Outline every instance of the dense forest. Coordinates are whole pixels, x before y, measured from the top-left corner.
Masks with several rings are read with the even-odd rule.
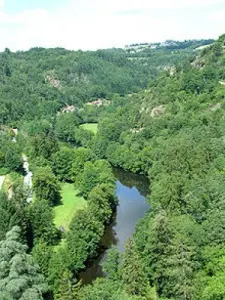
[[[3,180],[0,197],[0,298],[4,299],[121,300],[147,299],[152,300],[223,300],[225,296],[223,261],[225,257],[225,215],[223,211],[225,190],[225,103],[225,34],[216,41],[198,49],[209,41],[188,41],[171,46],[166,45],[155,49],[146,49],[135,53],[121,49],[98,50],[94,52],[70,51],[63,49],[50,49],[34,48],[27,52],[12,53],[8,48],[0,55],[0,176]],[[106,227],[110,223],[117,204],[115,193],[115,176],[111,166],[149,177],[150,191],[148,198],[150,210],[138,223],[133,237],[128,239],[123,254],[115,248],[110,248],[103,269],[106,277],[96,279],[92,284],[85,285],[79,278],[79,273],[98,253],[100,242]],[[32,172],[32,201],[28,201],[30,193],[29,186],[24,185],[27,170]]]

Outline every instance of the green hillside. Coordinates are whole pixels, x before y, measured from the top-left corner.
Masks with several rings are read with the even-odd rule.
[[[70,51],[60,48],[52,49],[34,48],[26,52],[20,52],[12,53],[8,48],[4,52],[0,54],[0,124],[17,124],[21,119],[26,120],[31,120],[35,118],[54,116],[55,113],[64,107],[72,104],[79,108],[85,103],[100,98],[112,99],[114,94],[123,95],[139,91],[143,88],[147,87],[150,79],[156,76],[161,69],[170,67],[177,63],[182,64],[193,51],[193,45],[199,46],[207,42],[202,40],[192,42],[188,48],[175,50],[162,47],[158,49],[149,50],[145,59],[135,60],[131,60],[130,53],[122,49],[114,49],[83,52],[84,51]],[[145,53],[139,53],[138,58],[144,58]]]
[[[46,299],[109,300],[215,300],[225,299],[224,267],[225,251],[225,46],[225,34],[206,47],[198,48],[210,42],[204,40],[179,42],[169,41],[155,45],[136,44],[124,49],[113,49],[88,52],[38,48],[25,52],[11,53],[7,50],[0,55],[1,74],[0,105],[0,174],[13,177],[10,183],[10,202],[7,194],[0,193],[0,250],[5,253],[4,247],[18,239],[18,225],[21,229],[20,235],[33,258],[40,268],[38,272],[44,275],[41,282],[47,282]],[[114,167],[147,177],[150,181],[148,200],[150,209],[136,225],[135,233],[126,243],[123,254],[111,247],[103,266],[104,277],[98,278],[88,285],[79,282],[81,270],[89,270],[94,260],[94,268],[100,268],[95,258],[103,255],[105,248],[100,246],[108,225],[112,226],[118,202],[115,196],[116,181]],[[27,204],[23,181],[25,174],[21,153],[26,153],[31,172],[35,201]],[[17,125],[19,130],[16,136],[12,128]]]

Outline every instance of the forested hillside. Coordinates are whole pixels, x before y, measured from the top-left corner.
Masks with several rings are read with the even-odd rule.
[[[177,64],[182,64],[193,51],[193,47],[206,43],[206,40],[192,42],[194,43],[183,51],[174,52],[164,47],[157,50],[149,50],[146,58],[144,53],[133,59],[125,50],[121,49],[98,50],[94,52],[70,51],[61,48],[55,49],[34,48],[27,52],[21,52],[11,53],[9,49],[0,54],[0,123],[6,124],[11,123],[15,125],[20,120],[31,120],[35,118],[40,118],[54,116],[56,112],[65,106],[73,104],[80,108],[83,104],[98,98],[103,98],[111,100],[115,94],[123,95],[139,91],[143,88],[147,87],[150,79],[155,77],[160,69],[172,67]]]
[[[96,139],[104,140],[107,145],[104,155],[114,165],[135,172],[148,174],[151,182],[151,193],[148,199],[152,209],[139,224],[133,242],[128,242],[126,251],[121,263],[118,263],[117,280],[111,278],[115,271],[110,270],[108,279],[96,282],[93,288],[86,288],[93,296],[99,286],[104,290],[105,286],[111,286],[116,282],[131,295],[142,296],[142,299],[225,299],[223,278],[224,226],[224,162],[225,146],[224,141],[225,119],[224,115],[225,75],[224,61],[225,57],[225,36],[221,36],[215,44],[205,49],[188,65],[182,71],[178,71],[173,74],[166,73],[151,81],[149,88],[128,98],[124,107],[118,107],[116,112],[106,114],[99,124],[99,129]],[[138,280],[137,265],[140,269],[140,281]]]
[[[136,54],[120,49],[101,50],[94,52],[72,52],[61,49],[32,49],[27,52],[12,53],[8,50],[1,54],[1,77],[0,112],[1,116],[0,155],[0,171],[4,178],[0,200],[0,299],[22,299],[133,300],[137,299],[162,300],[219,300],[225,298],[224,270],[225,248],[225,149],[225,34],[216,41],[202,50],[193,51],[193,42],[190,47],[150,49]],[[103,267],[106,277],[97,279],[90,285],[84,285],[79,279],[79,273],[98,254],[100,242],[106,227],[110,223],[117,204],[115,193],[115,177],[111,166],[147,176],[150,181],[150,192],[148,198],[151,210],[138,222],[134,236],[129,239],[122,254],[115,248],[110,249]],[[28,162],[33,176],[32,202],[27,201],[27,188],[24,184],[24,164]],[[12,130],[13,125],[18,128],[18,134]],[[203,44],[198,41],[196,47]]]

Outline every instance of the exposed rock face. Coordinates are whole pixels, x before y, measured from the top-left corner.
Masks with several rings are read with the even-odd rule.
[[[75,106],[73,105],[68,106],[70,105],[67,106],[62,109],[62,113],[67,113],[76,111],[75,110]]]
[[[214,112],[215,111],[219,110],[221,107],[221,103],[219,103],[215,104],[215,105],[210,107],[210,110]]]
[[[97,99],[96,101],[88,102],[87,105],[94,106],[99,106],[97,107],[102,106],[108,106],[111,102],[110,100],[102,99]]]
[[[156,117],[164,113],[165,111],[165,106],[161,105],[158,106],[152,109],[151,114],[150,112],[151,117]]]
[[[47,75],[45,77],[45,82],[47,82],[52,86],[58,89],[62,88],[61,87],[61,85],[60,80],[58,80],[56,75],[54,71],[54,70],[50,71],[49,71]]]
[[[141,128],[137,129],[139,128],[134,128],[130,130],[132,133],[138,133],[144,130],[144,129],[142,126]]]

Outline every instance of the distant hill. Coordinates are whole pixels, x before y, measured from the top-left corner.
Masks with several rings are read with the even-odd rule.
[[[168,40],[164,41],[166,42],[156,43],[139,43],[127,45],[125,46],[125,50],[129,52],[134,51],[140,52],[141,51],[148,49],[167,49],[172,50],[185,49],[189,48],[194,49],[201,46],[208,45],[212,44],[214,41],[213,39],[203,39],[199,40],[186,40],[182,41]]]
[[[70,51],[60,48],[51,49],[37,48],[33,48],[25,52],[20,51],[13,53],[7,48],[0,56],[0,124],[4,124],[9,122],[15,125],[19,121],[45,115],[50,115],[54,116],[62,107],[69,105],[76,105],[76,107],[81,107],[87,102],[101,98],[112,99],[115,94],[124,95],[137,92],[147,87],[150,80],[156,77],[161,71],[168,70],[178,65],[182,66],[191,56],[197,56],[192,49],[205,43],[209,43],[212,40],[203,40],[199,41],[188,41],[180,42],[168,41],[163,44],[158,43],[156,49],[152,49],[151,43],[147,48],[142,44],[143,51],[133,53],[127,49],[112,49],[93,51]]]

